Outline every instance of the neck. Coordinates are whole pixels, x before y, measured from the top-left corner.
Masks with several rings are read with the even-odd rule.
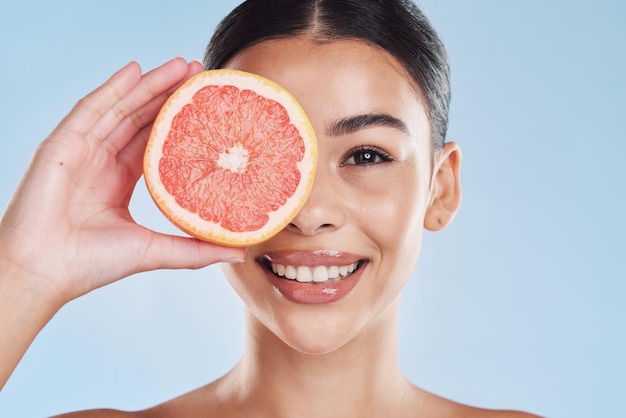
[[[357,337],[330,353],[313,355],[300,352],[288,346],[256,319],[252,314],[248,313],[246,347],[241,361],[223,382],[236,396],[236,402],[245,409],[250,406],[250,416],[333,416],[371,416],[375,410],[392,410],[409,401],[413,387],[404,377],[399,366],[397,350],[397,327],[398,303],[394,303],[375,323]]]

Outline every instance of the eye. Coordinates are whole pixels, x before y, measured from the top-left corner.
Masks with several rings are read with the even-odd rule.
[[[372,165],[392,161],[393,159],[390,155],[383,150],[377,147],[361,146],[350,151],[347,156],[342,165]]]

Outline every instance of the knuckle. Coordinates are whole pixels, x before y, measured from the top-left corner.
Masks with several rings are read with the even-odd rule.
[[[114,118],[119,122],[120,122],[126,119],[128,115],[125,109],[117,106],[112,109]]]
[[[141,114],[137,113],[132,114],[128,116],[129,121],[137,130],[141,130],[146,124],[145,120],[144,119]]]
[[[81,112],[79,111],[87,112],[90,116],[92,118],[96,120],[101,118],[104,113],[94,102],[90,97],[84,97],[77,101],[74,107],[75,110]]]

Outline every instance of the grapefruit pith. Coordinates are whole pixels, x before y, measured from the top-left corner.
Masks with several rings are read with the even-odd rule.
[[[267,240],[286,226],[295,216],[307,199],[313,183],[317,156],[317,144],[312,126],[302,108],[292,95],[274,82],[257,75],[234,70],[211,70],[202,72],[186,81],[164,104],[153,125],[144,156],[144,176],[149,192],[159,208],[174,225],[196,238],[229,246],[247,246]]]

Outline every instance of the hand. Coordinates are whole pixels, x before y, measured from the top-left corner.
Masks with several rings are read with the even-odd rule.
[[[131,63],[120,70],[99,88],[81,100],[45,141],[41,144],[0,222],[0,264],[9,265],[29,284],[56,296],[59,305],[101,286],[137,272],[160,268],[198,268],[222,260],[243,258],[242,249],[221,247],[190,238],[163,235],[144,228],[133,221],[128,206],[135,185],[142,173],[142,157],[153,120],[166,99],[178,85],[203,69],[199,62],[187,63],[180,57],[142,76],[139,64]]]

